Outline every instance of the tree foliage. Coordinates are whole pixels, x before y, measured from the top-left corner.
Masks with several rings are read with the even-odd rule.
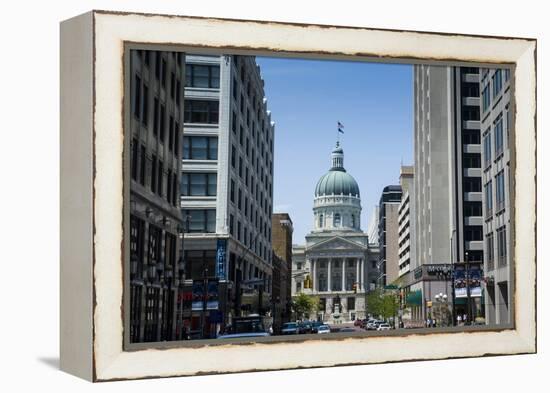
[[[303,319],[307,315],[317,310],[318,302],[315,297],[309,296],[303,293],[300,293],[294,297],[292,301],[292,310],[296,315],[297,319]]]
[[[375,316],[379,316],[386,320],[397,315],[399,308],[399,298],[395,292],[391,291],[384,291],[381,287],[367,294],[367,308],[368,312]]]

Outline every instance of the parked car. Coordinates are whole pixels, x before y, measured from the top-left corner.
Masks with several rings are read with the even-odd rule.
[[[299,334],[299,328],[298,323],[294,322],[283,323],[281,330],[281,333],[282,335]]]
[[[305,321],[298,324],[299,335],[300,334],[304,334],[311,333],[312,331],[312,323],[308,321]]]
[[[316,322],[312,322],[311,332],[314,333],[318,333],[318,329],[319,327],[324,325],[324,323],[320,321],[314,321]]]
[[[377,329],[378,331],[389,330],[391,329],[390,325],[387,323],[383,323],[379,324],[379,325]]]
[[[346,332],[344,333],[356,332],[356,329],[355,329],[351,327],[344,327],[339,330],[339,332]]]
[[[316,332],[317,330],[317,334],[325,334],[330,333],[330,329],[329,325],[323,324],[321,324],[321,325],[317,327]]]
[[[360,328],[363,323],[363,321],[359,319],[356,319],[354,322],[354,326],[359,326]]]

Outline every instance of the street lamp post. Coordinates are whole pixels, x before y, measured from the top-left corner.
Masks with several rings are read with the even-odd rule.
[[[447,322],[444,323],[444,319],[443,310],[448,307],[447,306],[447,295],[442,293],[438,293],[440,294],[435,295],[436,304],[438,305],[438,311],[439,317],[438,326],[446,326]]]

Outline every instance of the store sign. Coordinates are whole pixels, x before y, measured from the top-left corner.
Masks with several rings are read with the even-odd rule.
[[[455,298],[467,298],[467,282],[466,271],[465,266],[461,265],[456,265],[454,271],[454,284]]]
[[[216,267],[216,277],[222,280],[227,280],[227,268],[226,270],[227,262],[227,239],[217,239]]]

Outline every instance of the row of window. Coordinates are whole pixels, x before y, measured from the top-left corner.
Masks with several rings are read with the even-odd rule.
[[[507,264],[507,250],[506,231],[506,227],[502,226],[496,230],[497,244],[496,253],[498,264],[498,266],[503,266]],[[495,256],[494,239],[494,235],[491,231],[486,237],[485,241],[486,245],[486,249],[487,261],[490,270],[494,269]]]
[[[183,159],[200,160],[218,160],[218,137],[188,136],[184,136],[183,147]]]
[[[203,88],[210,88],[219,89],[220,85],[220,69],[219,65],[211,65],[193,64],[187,63],[185,69],[186,87]]]
[[[501,212],[505,207],[505,180],[504,169],[497,174],[495,178],[496,188],[495,200],[496,204],[496,213]],[[491,218],[493,211],[493,181],[491,180],[485,184],[485,201],[487,213],[487,218]]]
[[[492,155],[493,150],[492,147],[492,135],[494,135],[494,158],[496,159],[500,157],[504,150],[504,142],[503,119],[502,114],[499,114],[493,124],[493,132],[491,135],[490,128],[485,131],[483,143],[484,145],[483,149],[484,153],[484,161],[485,169],[491,165]],[[509,134],[509,124],[508,122],[507,127],[506,137],[508,138]],[[509,111],[506,112],[509,122]]]
[[[250,190],[254,196],[254,190],[257,198],[258,194],[258,185],[261,185],[265,191],[266,195],[272,195],[272,183],[268,179],[268,172],[263,170],[265,169],[260,166],[258,160],[256,163],[256,176],[252,173],[249,174],[249,169],[241,155],[237,153],[236,147],[232,144],[231,153],[231,167],[237,172],[239,177],[242,179],[247,187],[249,184],[249,178],[251,186]],[[259,181],[256,181],[256,187],[254,187],[255,177],[259,178]],[[252,158],[252,165],[254,168],[254,161]],[[270,174],[272,174],[272,165],[271,167]],[[252,152],[254,159],[254,149]]]
[[[168,232],[164,232],[164,255],[162,252],[162,241],[163,233],[162,229],[152,224],[148,223],[147,255],[147,259],[144,258],[145,254],[145,234],[146,230],[145,221],[131,214],[130,219],[130,268],[132,276],[136,277],[143,278],[143,269],[145,264],[152,265],[163,262],[165,266],[170,266],[174,267],[176,262],[176,236]]]
[[[182,175],[181,186],[181,196],[217,196],[217,173],[188,173],[184,172]]]
[[[189,100],[185,100],[184,107],[184,122],[187,123],[210,124],[219,124],[219,101],[215,100],[201,100],[191,99]]]
[[[131,170],[131,178],[144,186],[146,185],[146,176],[147,168],[149,167],[149,177],[150,181],[149,185],[152,192],[162,197],[165,197],[169,204],[176,207],[178,203],[178,174],[170,169],[164,171],[163,161],[153,154],[151,160],[151,164],[148,166],[147,163],[146,149],[144,145],[139,144],[137,138],[133,138],[131,148],[131,160],[130,164]]]
[[[491,102],[491,92],[493,101],[500,93],[502,89],[503,85],[503,72],[504,74],[504,82],[508,81],[510,77],[510,70],[497,69],[494,73],[492,77],[491,83],[487,83],[482,92],[482,108],[484,113],[490,106]],[[485,70],[484,75],[484,80],[488,72],[489,71]],[[492,91],[490,88],[492,85]]]
[[[261,257],[267,260],[270,260],[269,250],[266,244],[259,238],[260,234],[263,234],[268,243],[271,238],[271,228],[268,228],[268,222],[263,222],[263,220],[260,216],[260,227],[258,232],[255,235],[251,229],[249,232],[249,227],[244,223],[239,220],[235,220],[234,214],[230,214],[229,228],[231,236],[236,236],[237,240],[243,242],[248,247]],[[256,210],[256,223],[258,223],[258,216]]]
[[[187,232],[192,233],[215,233],[216,229],[216,209],[182,209],[184,221],[188,222],[188,226],[186,229]]]

